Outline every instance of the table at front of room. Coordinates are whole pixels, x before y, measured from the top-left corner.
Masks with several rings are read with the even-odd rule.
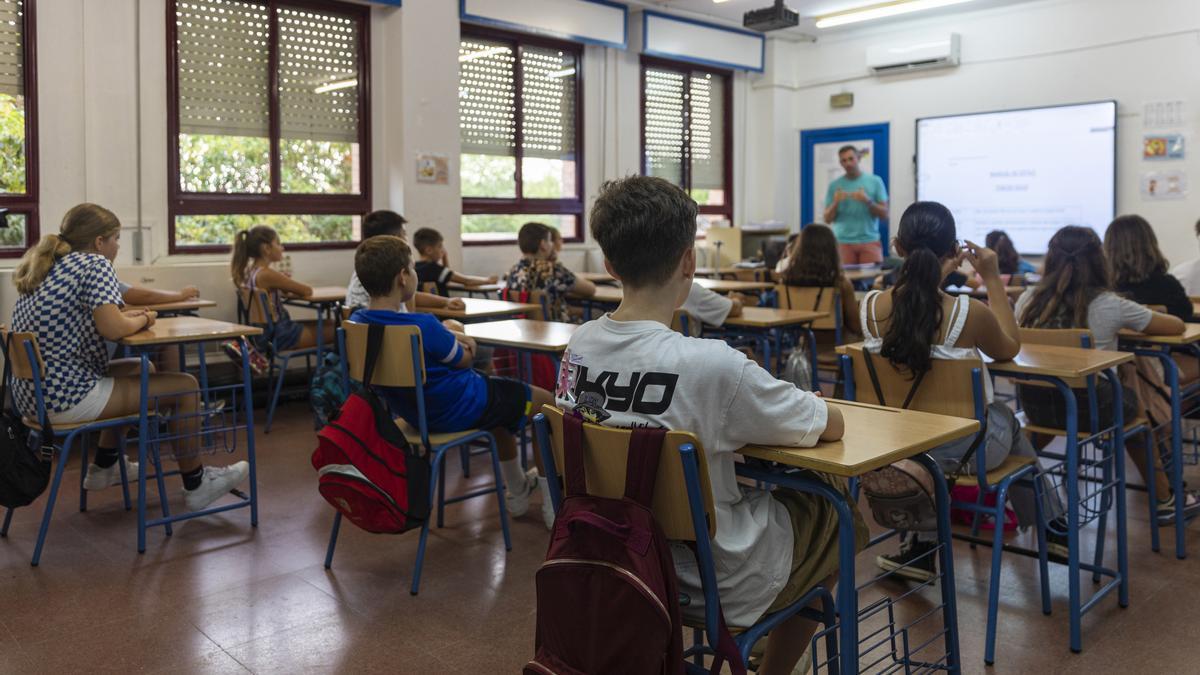
[[[1178,354],[1185,358],[1200,358],[1200,324],[1187,324],[1183,335],[1165,336],[1152,336],[1125,330],[1121,331],[1120,338],[1123,348],[1137,355],[1158,359],[1170,394],[1171,416],[1169,423],[1171,438],[1171,454],[1170,467],[1163,467],[1167,472],[1174,494],[1181,495],[1185,493],[1183,478],[1183,448],[1182,407],[1185,400],[1200,394],[1200,380],[1181,384],[1179,367],[1172,355]],[[1177,559],[1186,559],[1186,522],[1183,516],[1184,499],[1176,499],[1175,536]],[[1153,516],[1151,522],[1152,549],[1157,552],[1160,548],[1158,527]],[[1143,479],[1149,484],[1154,478],[1150,476]],[[1164,495],[1156,495],[1160,500]]]
[[[1081,651],[1081,615],[1092,608],[1108,593],[1117,587],[1119,606],[1127,607],[1129,600],[1124,466],[1125,462],[1122,405],[1122,388],[1115,372],[1116,366],[1132,360],[1133,354],[1060,346],[1024,344],[1018,356],[1010,361],[994,362],[985,358],[989,374],[1025,381],[1050,383],[1065,399],[1066,419],[1064,460],[1066,467],[1064,478],[1067,496],[1068,578],[1070,625],[1070,649],[1075,652]],[[1111,461],[1115,479],[1102,478],[1099,498],[1094,491],[1081,501],[1080,488],[1081,459],[1077,399],[1068,381],[1085,379],[1093,390],[1097,374],[1105,377],[1113,387],[1113,435],[1108,445],[1111,458],[1088,461],[1087,471],[1093,470],[1095,465]],[[1080,546],[1081,510],[1086,502],[1097,499],[1101,506],[1091,519],[1099,518],[1096,552],[1093,564],[1080,563]],[[1104,493],[1110,481],[1115,489],[1117,542],[1117,570],[1103,568],[1103,537],[1111,504],[1105,504]],[[1092,572],[1097,584],[1102,576],[1112,577],[1111,581],[1098,589],[1086,603],[1081,603],[1080,569]],[[1097,396],[1091,396],[1089,402],[1094,435],[1099,418]],[[1049,614],[1049,597],[1043,597],[1044,611]],[[1027,555],[1031,552],[1012,548]]]
[[[948,487],[939,465],[924,452],[944,444],[978,432],[979,421],[837,400],[828,401],[842,412],[846,433],[840,441],[820,443],[811,448],[748,445],[737,452],[751,461],[735,465],[740,476],[806,492],[815,492],[833,503],[839,516],[837,605],[839,618],[839,646],[840,673],[849,674],[860,672],[860,657],[871,653],[859,654],[859,588],[856,584],[854,525],[849,497],[825,484],[788,472],[799,468],[851,479],[905,458],[920,462],[934,478],[938,523],[941,606],[925,610],[915,624],[941,609],[946,654],[940,658],[909,660],[906,652],[902,672],[961,671],[961,656],[959,652]],[[899,629],[888,619],[891,635],[881,638],[872,633],[873,646],[894,651],[900,642],[907,651],[910,625]],[[879,665],[878,660],[866,669],[876,673],[897,663]],[[874,602],[865,611],[865,620],[878,612]],[[913,654],[929,646],[931,641],[914,648]]]
[[[162,525],[167,534],[171,535],[171,523],[249,506],[251,513],[251,526],[257,526],[258,512],[254,434],[253,405],[249,359],[242,359],[242,384],[226,388],[235,396],[239,388],[242,397],[245,433],[249,466],[249,497],[244,497],[237,503],[207,508],[199,511],[172,516],[168,511],[166,496],[162,494],[161,469],[157,472],[164,517],[150,521],[146,520],[146,474],[150,425],[148,386],[150,370],[149,350],[170,345],[197,345],[200,356],[199,384],[202,401],[207,405],[211,391],[208,383],[204,359],[204,343],[234,339],[239,340],[244,353],[248,346],[247,337],[261,335],[261,328],[196,317],[177,317],[158,320],[152,327],[122,339],[119,343],[140,355],[141,404],[138,437],[139,466],[143,467],[138,478],[138,552],[144,552],[146,545],[146,529]],[[234,426],[227,430],[236,434],[241,427],[236,425],[236,400],[234,404]],[[207,406],[201,405],[199,414],[202,425],[207,423],[203,412]],[[200,435],[206,437],[217,432],[209,428]]]
[[[314,287],[312,293],[306,296],[296,296],[285,298],[285,304],[311,309],[316,312],[316,347],[319,364],[321,353],[324,349],[323,326],[325,320],[332,320],[335,326],[340,324],[340,313],[338,309],[345,298],[347,293],[347,287],[331,286]]]

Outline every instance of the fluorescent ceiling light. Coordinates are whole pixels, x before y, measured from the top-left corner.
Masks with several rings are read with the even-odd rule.
[[[555,71],[550,72],[545,75],[549,78],[561,78],[576,74],[575,68],[571,67]]]
[[[859,22],[895,16],[920,11],[964,3],[972,0],[895,0],[890,2],[836,13],[818,17],[816,21],[816,28],[827,28]]]
[[[314,89],[314,93],[320,94],[347,88],[351,88],[357,86],[357,79],[347,79],[349,80],[338,81],[320,86]]]
[[[483,58],[497,54],[506,52],[509,48],[502,46],[495,46],[464,54],[459,56],[460,63],[471,61],[481,58]]]
[[[720,4],[730,1],[728,0],[713,0],[714,4]]]

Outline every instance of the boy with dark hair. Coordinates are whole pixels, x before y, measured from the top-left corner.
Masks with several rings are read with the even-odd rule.
[[[1183,286],[1186,293],[1190,296],[1200,296],[1200,257],[1178,265],[1171,270],[1171,274],[1179,280]],[[1200,219],[1195,222],[1195,235],[1200,241]]]
[[[470,369],[477,343],[470,336],[449,330],[431,314],[405,312],[405,305],[414,295],[417,284],[410,248],[401,238],[389,235],[380,235],[362,242],[355,254],[355,272],[370,297],[368,308],[355,311],[349,320],[362,324],[414,325],[420,328],[425,358],[426,381],[424,388],[425,414],[431,433],[447,433],[476,428],[492,431],[496,441],[503,479],[507,487],[506,502],[511,516],[519,517],[528,511],[530,496],[539,485],[543,496],[543,517],[549,527],[554,519],[545,479],[540,479],[536,469],[523,471],[517,458],[516,434],[526,418],[554,400],[549,392],[508,378],[486,377]],[[381,388],[380,393],[386,398],[392,411],[415,427],[417,419],[416,402],[411,391]]]
[[[408,221],[399,214],[389,210],[377,210],[366,215],[362,222],[362,239],[365,241],[377,236],[389,235],[398,237],[402,239],[406,237],[404,226]],[[413,302],[415,306],[426,308],[439,308],[462,309],[466,306],[460,298],[448,298],[424,292],[416,292]],[[371,299],[359,280],[357,273],[353,272],[347,287],[347,293],[344,304],[348,308],[366,307]]]
[[[571,316],[565,302],[567,295],[592,296],[595,292],[595,285],[590,281],[577,277],[554,258],[556,252],[551,227],[540,223],[530,222],[523,225],[518,234],[518,245],[524,257],[509,272],[506,278],[506,291],[509,300],[521,300],[517,294],[541,291],[546,294],[549,318],[558,321],[571,321]]]
[[[595,423],[624,427],[648,425],[696,433],[705,448],[715,508],[716,530],[713,545],[718,591],[729,625],[744,627],[790,604],[818,583],[832,588],[836,580],[838,521],[833,506],[821,497],[782,489],[769,491],[739,484],[734,471],[735,451],[749,442],[806,447],[842,437],[843,421],[840,412],[815,395],[776,378],[722,341],[686,337],[669,329],[673,313],[688,295],[696,265],[694,244],[697,205],[683,190],[660,178],[635,176],[603,184],[590,214],[591,231],[604,253],[606,270],[623,283],[624,297],[618,309],[576,329],[564,354],[556,394],[558,405]],[[789,673],[800,659],[816,626],[810,620],[798,615],[773,629],[759,673]],[[687,547],[676,543],[672,548],[681,589],[693,598],[702,596],[696,561]],[[651,381],[654,386],[622,387],[634,391],[619,393],[614,384]],[[868,533],[861,517],[855,517],[861,547]]]
[[[442,234],[431,228],[421,228],[414,233],[413,246],[417,251],[420,258],[416,263],[415,267],[420,288],[431,282],[436,285],[438,295],[448,296],[447,283],[452,282],[468,286],[475,286],[497,282],[498,276],[481,277],[459,274],[449,269],[447,255]]]

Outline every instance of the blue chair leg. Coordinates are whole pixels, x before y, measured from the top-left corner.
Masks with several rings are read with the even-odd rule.
[[[470,477],[470,450],[469,445],[465,444],[460,447],[460,460],[462,468],[462,472],[465,479]]]
[[[1044,502],[1045,496],[1042,490],[1041,474],[1039,469],[1031,474],[1031,480],[1033,484],[1035,508],[1035,538],[1037,546],[1041,597],[1043,614],[1051,615],[1051,600],[1049,584],[1048,554],[1046,547],[1046,518],[1044,510]]]
[[[159,443],[152,437],[153,442],[150,451],[151,458],[154,466],[156,481],[156,485],[161,506],[162,514],[165,519],[170,519],[169,502],[165,486],[164,473],[159,450]],[[166,536],[171,536],[173,533],[171,522],[167,522],[164,527]],[[151,428],[157,430],[157,424],[152,424]]]
[[[979,532],[983,515],[980,510],[974,510],[972,516],[971,535],[973,539],[979,537]],[[979,490],[976,499],[976,505],[983,508],[985,495],[983,490]],[[969,546],[973,551],[977,546],[976,541],[970,541]]]
[[[31,562],[31,566],[38,566],[41,554],[47,534],[55,503],[69,453],[70,442],[74,439],[69,435],[64,442],[62,447],[45,508],[42,522],[40,526],[34,553]]]
[[[6,537],[9,529],[14,511],[14,508],[7,508],[5,517],[2,526],[0,526],[0,537]]]
[[[340,511],[335,513],[335,517],[332,526],[324,564],[325,569],[330,569],[338,537],[342,515]]]
[[[279,373],[276,382],[273,395],[268,407],[268,413],[266,423],[264,429],[264,433],[269,433],[271,428],[273,418],[281,392],[284,379],[287,371],[288,359],[284,358],[282,363],[279,367]]]
[[[512,551],[509,521],[506,504],[504,484],[502,478],[497,449],[494,437],[489,435],[488,439],[490,454],[492,462],[500,517],[505,544],[506,551]]]
[[[437,493],[437,526],[439,529],[444,527],[444,517],[446,469],[445,462],[443,462],[440,467],[437,478],[439,486]]]
[[[410,594],[416,596],[418,592],[429,528],[428,518],[421,529]],[[437,488],[437,476],[442,469],[446,448],[443,447],[434,453],[431,468],[432,472],[430,483],[430,491],[431,497]]]
[[[992,556],[989,584],[989,589],[986,630],[985,663],[990,666],[994,664],[999,585],[1001,572],[1001,556],[1003,552],[1004,512],[1008,487],[1011,481],[1011,477],[1000,483],[996,491],[996,506],[992,515],[994,524],[993,531]]]
[[[86,478],[88,467],[88,451],[86,442],[80,442],[81,458],[80,491],[79,504],[79,512],[86,512],[87,508],[87,491],[83,485]],[[124,470],[122,466],[122,478],[124,478]]]
[[[118,461],[121,478],[121,483],[124,508],[127,511],[133,510],[129,490],[124,442],[123,439],[119,444],[119,450]],[[144,470],[144,467],[139,467],[139,471]]]
[[[1147,444],[1146,451],[1146,463],[1148,475],[1143,476],[1147,489],[1147,495],[1152,551],[1159,552],[1160,548],[1160,536],[1157,518],[1157,494],[1156,483],[1157,473],[1155,459],[1156,448],[1151,444]]]

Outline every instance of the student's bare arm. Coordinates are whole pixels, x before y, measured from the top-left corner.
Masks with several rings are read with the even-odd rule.
[[[258,275],[256,285],[263,290],[278,290],[299,297],[306,297],[312,295],[313,291],[312,287],[296,281],[277,271],[269,269],[263,269]]]
[[[454,335],[456,340],[462,347],[462,355],[459,360],[452,365],[453,368],[459,369],[463,369],[471,367],[477,348],[475,340],[469,336],[457,331],[449,331]]]
[[[826,403],[827,407],[827,420],[825,429],[820,435],[820,440],[826,442],[840,440],[844,434],[844,420],[839,409]]]
[[[869,202],[868,207],[871,214],[877,218],[886,219],[889,211],[888,202],[885,201],[881,202]]]
[[[1014,358],[1020,351],[1020,341],[1018,336],[1010,335],[1004,325],[1004,319],[999,311],[995,312],[978,300],[972,300],[965,329],[957,342],[957,346],[976,346],[985,354],[997,360],[1008,360]],[[1008,320],[1012,320],[1012,312],[1006,296],[1003,300],[1003,308],[1007,310]],[[1015,327],[1015,321],[1013,321],[1013,331],[1019,335],[1019,331]]]
[[[596,290],[596,285],[590,281],[577,276],[570,292],[576,295],[583,296],[591,296],[595,294]]]
[[[116,341],[129,336],[153,325],[156,317],[156,312],[141,310],[125,312],[113,304],[104,304],[93,310],[93,317],[98,332],[105,340]]]
[[[484,277],[460,274],[456,272],[452,272],[450,281],[469,286],[476,286],[486,284],[492,284],[498,282],[498,277],[494,275],[488,277]]]
[[[1186,329],[1186,325],[1180,318],[1167,314],[1153,311],[1150,323],[1143,329],[1143,333],[1150,335],[1178,335],[1183,333]]]
[[[193,286],[186,287],[180,291],[168,291],[134,286],[123,294],[124,301],[129,305],[148,305],[178,302],[199,296],[198,290]]]

